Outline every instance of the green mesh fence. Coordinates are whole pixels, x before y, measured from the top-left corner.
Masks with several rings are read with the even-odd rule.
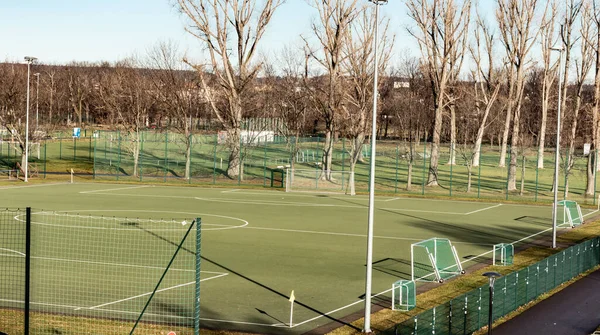
[[[275,135],[268,141],[245,143],[240,139],[242,163],[236,176],[227,177],[230,149],[217,134],[197,134],[186,136],[173,130],[146,130],[139,133],[129,133],[125,131],[95,131],[82,129],[82,138],[74,138],[66,131],[54,134],[31,149],[30,160],[41,177],[65,175],[73,168],[78,178],[158,182],[235,185],[253,185],[266,187],[270,185],[270,169],[288,165],[296,171],[312,171],[321,169],[324,141],[321,137],[284,137]],[[513,163],[516,167],[515,189],[508,189],[508,167],[512,158],[508,153],[504,163],[500,161],[500,147],[496,145],[484,145],[474,159],[469,146],[441,144],[437,172],[439,187],[426,187],[431,158],[431,143],[379,140],[376,155],[376,189],[382,193],[448,196],[452,197],[536,201],[551,201],[553,197],[553,183],[554,151],[550,149],[540,151],[534,147],[519,148],[517,156]],[[580,149],[570,152],[562,147],[558,187],[560,198],[597,206],[596,185],[596,175],[592,176],[593,189],[588,191],[587,164],[597,165],[593,158],[596,153],[586,154]],[[338,192],[345,189],[350,171],[351,140],[339,138],[333,142],[331,171],[340,176],[338,184],[332,185],[315,183],[311,174],[299,173],[298,190],[319,191],[322,186],[328,191]],[[0,178],[8,177],[22,153],[14,141],[6,139],[0,142]],[[372,156],[367,142],[361,149],[361,155],[356,165],[354,178],[357,192],[368,192],[369,162]]]
[[[0,209],[0,315],[0,331],[9,334],[26,334],[26,318],[29,314],[24,311],[30,307],[24,303],[28,294],[27,279],[27,242],[27,229],[26,225],[13,219],[15,216],[26,216],[26,210],[22,209]]]
[[[566,249],[539,262],[528,267],[496,279],[494,290],[494,302],[493,319],[496,320],[582,273],[600,264],[600,238],[597,237]],[[488,286],[485,285],[441,305],[417,315],[383,332],[385,334],[410,334],[414,335],[425,334],[470,334],[488,324],[488,311],[489,293]]]
[[[166,220],[147,218],[125,218],[61,212],[33,211],[28,221],[26,211],[5,210],[0,213],[0,332],[11,334],[36,334],[47,333],[52,316],[60,315],[70,326],[73,333],[116,334],[129,333],[135,322],[152,327],[156,332],[167,333],[174,330],[177,334],[199,334],[200,219],[183,217]],[[24,331],[25,320],[30,320],[30,332]],[[31,268],[28,276],[25,268]],[[29,235],[31,243],[26,243]]]

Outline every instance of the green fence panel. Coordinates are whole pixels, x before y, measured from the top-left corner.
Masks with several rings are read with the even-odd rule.
[[[493,319],[498,319],[576,276],[600,264],[600,239],[598,237],[568,248],[541,261],[518,271],[508,274],[497,280],[495,285]],[[420,314],[389,329],[385,334],[469,334],[487,325],[488,321],[488,310],[489,294],[488,285],[485,285]]]

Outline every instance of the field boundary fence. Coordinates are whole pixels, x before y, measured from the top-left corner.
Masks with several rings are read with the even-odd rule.
[[[59,319],[64,320],[72,333],[137,334],[136,329],[146,334],[149,328],[165,331],[176,330],[177,334],[199,335],[200,324],[201,218],[163,220],[159,219],[123,218],[63,212],[49,212],[27,209],[4,209],[0,211],[0,333],[31,334],[46,333],[48,325]]]
[[[66,132],[44,139],[30,156],[31,163],[36,164],[41,178],[56,175],[68,175],[72,167],[79,178],[121,181],[267,187],[271,186],[271,170],[284,167],[297,171],[315,171],[315,177],[322,168],[324,139],[320,137],[287,137],[275,135],[266,139],[249,140],[240,138],[241,164],[237,164],[237,172],[228,176],[231,147],[219,134],[197,134],[186,136],[174,131],[149,130],[136,133],[121,131],[88,131],[82,131],[82,138],[74,138]],[[410,142],[399,140],[378,140],[378,150],[376,156],[376,190],[380,193],[525,201],[552,201],[555,159],[554,148],[547,148],[541,152],[535,147],[526,147],[517,149],[518,157],[511,157],[511,147],[504,162],[500,162],[500,146],[485,144],[476,152],[464,145],[441,144],[437,174],[438,187],[428,187],[428,182],[432,145],[426,142]],[[600,168],[597,151],[586,152],[578,147],[572,152],[562,147],[559,159],[559,196],[563,199],[574,200],[581,204],[597,205],[597,172],[588,178],[588,164],[594,172]],[[339,138],[334,141],[331,153],[332,165],[329,170],[340,175],[349,175],[351,167],[352,147],[350,139]],[[363,145],[355,165],[354,181],[356,192],[368,192],[370,150],[368,145]],[[19,146],[9,141],[0,141],[0,177],[8,175],[20,158]],[[508,173],[512,163],[515,174],[515,185],[508,185]],[[329,191],[319,189],[316,179],[307,191]]]
[[[570,247],[534,264],[520,270],[496,279],[494,286],[493,309],[493,321],[497,320],[579,275],[595,267],[600,265],[600,236]],[[419,314],[380,333],[382,334],[409,335],[434,334],[443,335],[470,334],[486,326],[489,320],[489,295],[488,284],[480,287],[440,305]]]

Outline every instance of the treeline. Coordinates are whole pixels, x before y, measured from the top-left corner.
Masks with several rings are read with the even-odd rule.
[[[590,142],[592,152],[599,147],[598,109],[600,105],[600,11],[595,0],[496,0],[493,6],[495,14],[491,23],[485,20],[475,0],[407,0],[407,22],[391,22],[386,17],[375,22],[373,4],[355,0],[306,0],[316,10],[310,36],[303,36],[301,46],[287,47],[269,59],[257,54],[261,39],[282,0],[217,0],[209,5],[198,7],[198,0],[178,0],[177,5],[188,29],[205,51],[202,61],[194,61],[181,54],[173,44],[161,43],[144,56],[113,63],[74,63],[58,66],[38,64],[32,66],[31,92],[31,108],[39,112],[39,127],[46,131],[55,127],[97,125],[127,130],[130,137],[149,127],[174,129],[187,136],[199,131],[198,122],[227,132],[231,151],[226,174],[233,179],[238,176],[243,155],[239,140],[244,121],[250,118],[264,118],[281,120],[279,129],[273,130],[293,141],[300,136],[313,135],[323,136],[322,179],[330,179],[333,142],[338,137],[348,138],[352,144],[349,149],[351,179],[369,133],[372,106],[375,54],[375,26],[379,27],[378,61],[380,74],[377,137],[395,138],[410,142],[427,141],[432,143],[428,185],[437,186],[437,166],[441,163],[455,164],[457,153],[467,158],[469,169],[479,164],[479,152],[483,143],[499,146],[501,154],[498,166],[509,166],[509,190],[516,190],[517,160],[525,148],[538,147],[538,168],[543,168],[543,156],[547,146],[554,146],[558,130],[567,153],[564,166],[569,167],[575,152]],[[27,71],[26,64],[0,64],[0,125],[22,139]],[[419,44],[419,57],[392,54],[396,40],[390,30],[391,25],[404,25]],[[442,142],[450,144],[454,149],[448,162],[439,162],[439,147]],[[588,193],[593,191],[595,156],[590,154],[588,166]],[[557,130],[557,113],[561,107],[561,128]]]

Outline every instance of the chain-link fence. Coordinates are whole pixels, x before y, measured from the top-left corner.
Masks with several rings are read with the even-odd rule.
[[[41,334],[59,332],[48,325],[63,322],[72,334],[138,334],[174,331],[178,334],[199,334],[200,264],[201,223],[199,218],[179,218],[168,220],[108,217],[54,212],[25,210],[0,210],[0,334]]]
[[[597,237],[564,250],[530,266],[497,279],[494,286],[493,315],[493,321],[502,317],[582,273],[600,264],[600,238]],[[470,334],[488,324],[489,318],[489,295],[488,284],[474,290],[417,315],[389,329],[382,333],[399,335],[409,334],[413,335],[428,334],[446,335],[463,334]]]
[[[115,131],[82,131],[82,138],[74,138],[65,132],[30,147],[30,172],[44,178],[54,175],[69,175],[71,168],[79,178],[177,183],[270,186],[271,170],[281,167],[299,171],[314,171],[317,179],[323,178],[322,170],[324,139],[320,137],[287,138],[275,135],[267,141],[240,140],[242,162],[232,176],[228,176],[231,147],[217,134],[199,134],[187,136],[171,131],[145,131],[138,133]],[[395,141],[378,141],[376,160],[376,190],[390,194],[435,195],[453,197],[533,201],[550,201],[553,197],[553,183],[555,160],[554,147],[540,151],[534,147],[519,148],[515,150],[508,148],[504,157],[499,146],[485,145],[478,152],[465,145],[441,145],[439,153],[439,164],[436,170],[430,170],[432,143]],[[570,199],[582,204],[597,204],[596,173],[592,173],[600,167],[594,159],[596,152],[587,152],[578,147],[571,152],[564,147],[559,154],[559,195],[561,199]],[[333,175],[349,176],[352,145],[348,139],[335,139],[331,153]],[[0,142],[0,176],[10,177],[20,159],[21,151],[16,143]],[[354,178],[357,192],[368,192],[370,146],[364,145],[360,150]],[[438,186],[429,188],[430,173],[436,176]],[[513,179],[508,180],[512,161]],[[345,185],[339,192],[346,192],[349,185]]]

